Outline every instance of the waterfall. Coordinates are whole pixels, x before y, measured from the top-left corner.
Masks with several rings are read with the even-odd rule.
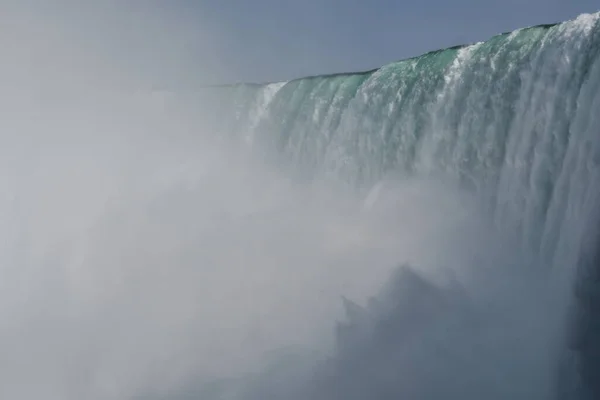
[[[484,42],[435,51],[369,71],[307,77],[284,82],[229,84],[175,91],[134,93],[116,77],[78,62],[79,44],[87,49],[88,41],[78,38],[73,50],[67,37],[54,37],[15,23],[9,41],[1,123],[0,270],[0,397],[9,399],[106,400],[141,399],[264,400],[394,400],[398,399],[585,400],[600,398],[599,324],[600,70],[600,13],[557,24],[532,27],[498,35]]]
[[[563,23],[526,28],[498,35],[484,42],[435,51],[413,58],[392,63],[372,71],[309,77],[280,83],[227,85],[203,89],[202,109],[207,110],[214,137],[238,143],[290,172],[299,179],[342,184],[373,197],[383,181],[391,176],[433,178],[451,182],[480,198],[494,226],[516,239],[516,247],[536,255],[556,282],[555,290],[562,303],[547,305],[574,318],[567,336],[577,336],[575,340],[568,339],[561,368],[576,371],[587,391],[597,391],[594,336],[599,315],[593,311],[597,296],[597,232],[600,179],[600,14],[588,14]],[[566,388],[580,383],[559,383],[562,398],[585,395],[578,389]]]

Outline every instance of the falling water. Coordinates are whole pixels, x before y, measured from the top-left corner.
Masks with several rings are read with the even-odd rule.
[[[218,138],[242,142],[301,181],[323,181],[333,185],[343,184],[370,198],[377,198],[382,183],[393,177],[431,179],[447,182],[476,197],[496,230],[516,240],[506,251],[531,253],[537,260],[537,281],[548,280],[553,294],[544,306],[560,316],[567,337],[559,340],[567,349],[559,356],[557,386],[561,398],[584,396],[586,391],[594,391],[596,362],[591,344],[597,317],[593,312],[594,290],[596,235],[600,153],[598,130],[600,118],[600,14],[590,14],[559,24],[533,27],[499,35],[484,42],[431,52],[419,57],[397,62],[369,72],[310,77],[287,82],[255,85],[241,84],[204,89],[208,99],[202,108],[211,110],[211,121]],[[501,391],[494,394],[453,388],[445,393],[471,398],[544,398],[543,391]],[[413,398],[439,398],[416,390]],[[450,387],[432,378],[432,385],[440,384],[440,394]],[[525,327],[516,335],[535,335]],[[393,366],[401,372],[402,361]],[[398,389],[396,395],[412,393]]]
[[[28,99],[19,86],[3,107],[1,156],[0,339],[0,397],[15,399],[285,399],[510,399],[597,398],[598,272],[597,232],[600,161],[600,13],[557,24],[523,29],[493,37],[485,42],[441,50],[365,72],[309,77],[287,82],[206,87],[197,92],[133,96],[103,90],[58,93],[48,81],[48,97]]]

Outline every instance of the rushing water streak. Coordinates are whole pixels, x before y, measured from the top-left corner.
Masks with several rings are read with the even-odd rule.
[[[241,139],[274,162],[289,169],[300,179],[323,179],[346,184],[360,191],[367,191],[379,181],[391,175],[428,176],[457,182],[460,186],[482,198],[497,228],[517,238],[522,249],[536,253],[557,281],[556,291],[565,295],[562,304],[556,305],[558,313],[574,307],[579,318],[576,324],[579,340],[563,358],[564,370],[577,371],[578,378],[569,384],[568,372],[561,373],[560,394],[565,398],[593,393],[598,360],[589,344],[597,333],[594,327],[600,318],[589,304],[596,296],[593,283],[595,240],[600,183],[600,14],[590,14],[561,24],[532,27],[496,36],[485,42],[432,52],[419,57],[393,63],[376,70],[362,73],[311,77],[280,83],[254,85],[242,84],[204,89],[209,95],[203,109],[209,109],[213,127],[221,138]],[[569,300],[575,286],[587,287],[572,305]],[[581,391],[579,377],[586,388]]]

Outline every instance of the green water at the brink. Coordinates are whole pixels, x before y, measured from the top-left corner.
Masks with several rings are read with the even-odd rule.
[[[585,15],[564,23],[534,27],[499,35],[481,43],[436,51],[415,58],[399,61],[368,72],[309,77],[280,83],[227,85],[203,88],[201,107],[214,134],[252,148],[304,179],[329,179],[367,190],[390,174],[434,177],[453,181],[483,197],[496,223],[519,237],[524,246],[541,255],[551,266],[568,271],[576,270],[597,246],[589,244],[590,232],[595,232],[600,176],[600,17],[599,13]],[[584,380],[600,379],[587,360],[583,362]],[[600,353],[600,347],[583,340],[580,350]]]

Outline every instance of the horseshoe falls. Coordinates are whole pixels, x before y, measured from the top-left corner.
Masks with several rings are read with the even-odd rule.
[[[342,188],[364,199],[365,209],[383,201],[384,194],[401,199],[409,194],[389,188],[407,186],[407,182],[432,182],[436,189],[416,201],[433,204],[432,210],[414,219],[428,219],[438,204],[441,210],[454,189],[472,200],[469,212],[493,227],[500,250],[482,254],[455,291],[433,281],[412,262],[387,283],[405,289],[384,291],[374,300],[397,305],[385,311],[361,301],[346,301],[347,320],[339,323],[334,355],[304,387],[314,391],[306,398],[341,399],[452,399],[591,399],[600,397],[600,301],[598,239],[600,179],[600,14],[590,14],[563,23],[532,27],[496,36],[484,42],[435,51],[366,72],[316,76],[278,83],[225,85],[203,88],[195,106],[203,110],[215,140],[244,149],[287,173],[294,182]],[[461,230],[447,232],[460,253],[483,247],[477,234],[458,241]],[[266,392],[272,398],[295,398],[288,387],[285,395]],[[264,387],[246,398],[262,398]],[[440,218],[450,218],[454,208],[448,208]],[[494,293],[497,280],[507,284]],[[452,262],[441,253],[438,263]],[[437,252],[435,242],[426,252]]]
[[[90,53],[93,41],[73,40],[42,13],[7,25],[6,63],[0,65],[3,92],[0,125],[0,399],[97,400],[393,400],[592,400],[600,397],[600,14],[589,14],[558,24],[532,27],[494,36],[485,42],[439,50],[370,71],[308,77],[285,82],[221,85],[159,93],[151,90],[130,93],[144,74],[112,59]],[[152,17],[147,36],[157,37]]]

